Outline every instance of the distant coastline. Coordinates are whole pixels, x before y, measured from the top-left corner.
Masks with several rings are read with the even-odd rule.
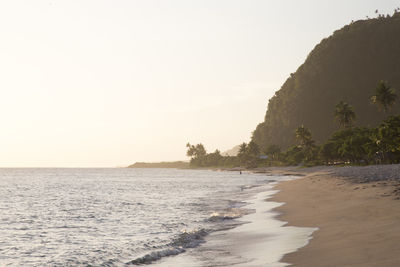
[[[189,163],[190,162],[180,161],[174,161],[172,162],[137,162],[133,164],[128,166],[128,168],[173,168],[186,169],[190,168]]]

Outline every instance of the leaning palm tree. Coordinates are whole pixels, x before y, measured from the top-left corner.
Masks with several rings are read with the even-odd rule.
[[[375,89],[375,93],[370,99],[372,103],[378,105],[379,108],[383,110],[386,115],[388,110],[393,104],[394,104],[397,98],[397,96],[394,89],[392,88],[383,81],[381,79]]]
[[[347,128],[351,128],[356,117],[353,107],[348,104],[348,103],[341,101],[336,105],[334,114],[335,118],[339,123],[340,127]]]

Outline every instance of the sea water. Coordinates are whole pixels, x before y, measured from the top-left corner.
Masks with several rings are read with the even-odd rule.
[[[145,264],[152,266],[229,266],[237,264],[244,266],[278,266],[279,259],[285,254],[305,245],[314,229],[284,227],[284,222],[277,221],[272,210],[277,204],[264,201],[272,192],[272,184],[291,177],[270,176],[259,174],[202,170],[112,168],[108,169],[36,169],[25,168],[21,169],[0,169],[0,266],[132,266]],[[258,237],[253,241],[240,244],[239,240],[250,240],[254,236]],[[256,247],[249,247],[249,243],[260,244]],[[277,251],[273,243],[283,248]]]

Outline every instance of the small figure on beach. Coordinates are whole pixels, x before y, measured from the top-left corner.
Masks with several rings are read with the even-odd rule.
[[[242,174],[242,171],[240,169],[240,174]]]

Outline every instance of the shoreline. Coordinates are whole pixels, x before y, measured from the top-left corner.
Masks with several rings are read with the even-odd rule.
[[[258,207],[263,211],[258,214],[265,218],[263,213],[272,201],[284,204],[276,207],[272,207],[273,219],[282,222],[282,228],[287,229],[300,227],[317,228],[310,236],[306,243],[291,251],[285,252],[279,260],[272,265],[266,266],[321,266],[325,267],[336,266],[367,266],[400,266],[400,249],[398,245],[400,238],[400,165],[389,165],[349,166],[344,167],[326,166],[319,166],[307,168],[291,167],[271,167],[245,171],[251,173],[262,173],[267,175],[292,176],[299,176],[295,180],[278,182],[272,189],[279,191],[271,196],[265,197]],[[260,224],[256,232],[250,228],[240,227],[225,231],[213,233],[205,238],[206,242],[196,249],[190,249],[185,253],[175,257],[167,257],[154,266],[184,266],[188,262],[195,262],[201,253],[206,260],[211,254],[213,259],[227,260],[226,253],[232,257],[262,259],[264,264],[256,260],[250,262],[246,260],[241,262],[244,266],[265,266],[265,260],[269,251],[274,251],[274,247],[265,246],[254,238],[268,231],[268,224]],[[221,261],[217,264],[223,266],[230,266]],[[218,169],[212,171],[230,171]]]
[[[353,167],[345,169],[335,169],[328,167],[296,169],[285,169],[282,171],[302,174],[304,176],[294,180],[278,183],[274,188],[280,191],[267,201],[284,202],[282,206],[275,208],[279,215],[275,218],[288,222],[287,226],[312,227],[320,228],[312,234],[312,238],[307,245],[294,252],[285,255],[280,261],[298,266],[400,266],[400,248],[398,244],[400,240],[400,202],[399,198],[400,186],[400,165],[379,165],[367,167]],[[275,173],[283,170],[270,170]]]
[[[188,249],[185,253],[180,254],[173,257],[166,257],[155,263],[151,266],[188,266],[189,261],[191,266],[243,266],[262,267],[267,266],[284,267],[289,265],[281,261],[282,257],[307,245],[312,237],[312,233],[317,229],[313,227],[307,227],[287,226],[286,222],[277,217],[277,213],[274,209],[284,204],[271,199],[277,192],[274,185],[293,179],[299,179],[296,177],[287,177],[276,174],[265,180],[262,184],[246,188],[246,198],[239,201],[246,204],[242,208],[253,211],[233,219],[238,222],[235,226],[217,230],[204,237],[204,242],[200,246]]]

